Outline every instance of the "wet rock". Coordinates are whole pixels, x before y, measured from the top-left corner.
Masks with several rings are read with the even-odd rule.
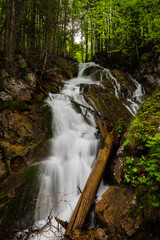
[[[98,217],[104,228],[105,229],[109,232],[114,235],[116,235],[121,238],[126,239],[136,233],[136,231],[140,228],[142,224],[142,220],[140,216],[139,217],[138,215],[136,219],[132,219],[129,215],[130,211],[136,206],[136,199],[135,195],[133,191],[127,188],[121,187],[114,187],[112,186],[104,193],[101,200],[97,203],[96,208],[96,212]]]
[[[156,57],[154,56],[152,51],[147,53],[146,53],[142,55],[141,60],[141,67],[138,74],[136,75],[139,75],[139,81],[142,82],[143,85],[145,89],[148,94],[150,96],[155,89],[160,87],[160,57]]]
[[[49,136],[52,132],[51,127],[52,117],[48,106],[44,106],[42,102],[36,101],[39,102],[27,107],[29,111],[19,112],[15,109],[9,110],[11,109],[5,109],[0,112],[0,125],[1,133],[0,138],[1,154],[1,165],[4,165],[4,161],[6,164],[6,166],[9,170],[11,174],[15,172],[20,172],[21,169],[25,168],[28,163],[33,160],[34,152],[35,148]],[[3,171],[0,175],[0,178],[3,174]],[[3,160],[5,155],[5,161]]]
[[[11,95],[7,93],[2,91],[1,93],[0,91],[0,99],[5,101],[10,100],[12,100],[13,99]]]
[[[159,76],[155,73],[146,73],[144,76],[145,80],[149,83],[150,86],[151,84],[152,88],[159,88],[160,86],[160,74]]]
[[[76,61],[70,58],[64,58],[59,56],[55,56],[57,57],[53,59],[54,64],[60,69],[61,69],[62,77],[63,75],[63,80],[71,79],[72,78],[76,76],[77,76],[78,70],[78,65]]]
[[[118,149],[116,156],[115,164],[114,167],[114,171],[113,173],[116,180],[119,184],[120,184],[122,180],[121,178],[122,164],[123,166],[124,157],[123,155],[124,145],[120,145],[122,146]]]
[[[5,99],[3,98],[4,94],[0,96],[3,100],[14,99],[18,99],[25,100],[29,101],[32,97],[33,93],[34,95],[34,91],[36,84],[36,79],[33,73],[29,73],[25,76],[25,80],[21,79],[17,79],[14,77],[9,78],[5,80],[4,81],[3,83],[7,92],[8,96],[9,97],[5,97]]]
[[[0,180],[4,175],[5,177],[6,172],[7,174],[5,162],[5,158],[3,149],[0,149]]]
[[[97,230],[96,228],[94,235],[94,239],[101,240],[107,240],[110,238],[108,236],[103,229],[99,228]]]
[[[99,75],[101,71],[98,70],[103,70],[103,68],[99,66],[92,66],[87,68],[86,68],[83,73],[84,76],[88,76],[92,75],[92,76],[94,80],[97,79],[99,80],[98,76],[97,78],[97,73]]]
[[[98,228],[98,229],[87,230],[86,232],[82,232],[82,231],[77,229],[74,233],[74,236],[73,234],[72,239],[77,240],[108,240],[109,238],[109,237],[106,233],[102,228]]]
[[[17,73],[17,76],[11,75],[5,70],[2,70],[1,73],[1,84],[0,99],[3,100],[13,100],[17,99],[24,100],[28,101],[32,99],[33,95],[35,94],[36,84],[36,77],[34,73],[27,71],[23,73],[25,75],[21,76]]]
[[[133,93],[135,91],[136,87],[134,83],[131,78],[131,77],[128,73],[118,69],[114,69],[111,71],[114,76],[120,84],[121,86],[122,91],[125,97],[128,97],[126,96],[130,93],[129,92]]]

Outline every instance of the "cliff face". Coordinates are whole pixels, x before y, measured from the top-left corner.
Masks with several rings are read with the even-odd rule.
[[[13,198],[17,196],[18,190],[15,190],[21,185],[24,180],[24,173],[28,167],[34,162],[41,159],[45,156],[47,149],[42,151],[41,149],[45,148],[47,142],[52,136],[52,115],[49,107],[45,103],[45,99],[49,92],[58,92],[63,83],[62,80],[72,77],[76,70],[76,65],[70,64],[66,61],[60,58],[56,61],[58,62],[50,65],[42,75],[40,67],[37,63],[31,67],[29,62],[27,63],[22,56],[19,55],[14,62],[0,62],[0,140],[0,213],[0,221],[6,224],[9,222],[8,215],[10,210],[10,203]],[[64,68],[60,68],[57,63],[61,62],[62,60]],[[4,225],[2,224],[1,232],[4,232]]]

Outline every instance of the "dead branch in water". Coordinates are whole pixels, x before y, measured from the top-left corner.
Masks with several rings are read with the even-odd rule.
[[[76,105],[77,105],[86,109],[91,112],[92,112],[92,114],[97,116],[98,117],[103,118],[103,116],[94,110],[82,104],[76,102],[76,100],[75,102],[73,98],[68,95],[65,95],[71,99],[70,101]]]

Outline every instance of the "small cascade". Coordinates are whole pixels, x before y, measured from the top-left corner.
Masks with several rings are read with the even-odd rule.
[[[104,69],[104,72],[107,78],[111,80],[113,84],[115,91],[115,95],[118,99],[120,97],[121,93],[121,87],[117,80],[115,79],[117,78],[114,78],[110,71],[108,69]]]
[[[136,88],[134,92],[131,94],[129,90],[128,92],[127,103],[129,104],[124,104],[129,111],[134,117],[140,104],[145,101],[145,91],[142,85],[138,83],[136,79],[135,79],[129,74],[130,79],[131,79],[134,84]]]
[[[131,79],[134,84],[136,88],[132,95],[130,91],[128,91],[128,96],[126,99],[124,96],[123,92],[122,92],[120,83],[118,83],[117,79],[113,76],[110,70],[102,67],[100,65],[93,63],[95,62],[90,62],[88,63],[80,63],[80,68],[79,77],[83,76],[83,73],[86,68],[93,67],[93,66],[98,67],[103,70],[101,73],[100,77],[100,81],[96,84],[101,85],[102,85],[101,83],[103,79],[104,74],[107,80],[111,82],[113,86],[115,91],[115,95],[118,99],[122,96],[123,96],[125,101],[123,104],[134,117],[136,113],[140,103],[144,102],[145,100],[145,96],[144,98],[145,92],[145,91],[141,84],[136,81],[138,80],[134,79],[129,73],[130,80]]]
[[[132,80],[136,87],[136,89],[133,93],[133,100],[141,103],[145,101],[145,96],[144,98],[145,92],[145,91],[142,85],[138,83],[136,79],[135,79],[130,75],[131,80]]]

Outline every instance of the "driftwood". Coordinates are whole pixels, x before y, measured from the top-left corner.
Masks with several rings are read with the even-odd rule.
[[[111,152],[114,141],[114,137],[112,132],[110,133],[109,133],[105,139],[105,143],[103,149],[100,149],[95,165],[89,177],[82,193],[74,211],[71,218],[66,230],[65,235],[65,237],[71,237],[71,235],[79,229],[83,227],[85,221],[88,214],[93,201],[100,183],[105,168],[110,154]]]
[[[55,217],[55,219],[65,230],[67,228],[68,224],[68,222],[66,221],[64,221],[60,219],[57,217]]]

